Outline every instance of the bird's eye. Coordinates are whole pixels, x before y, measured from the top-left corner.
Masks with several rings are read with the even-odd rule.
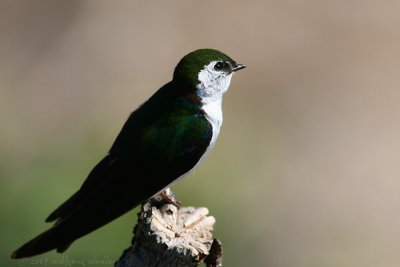
[[[214,65],[214,69],[218,71],[222,70],[224,66],[224,62],[218,62]]]

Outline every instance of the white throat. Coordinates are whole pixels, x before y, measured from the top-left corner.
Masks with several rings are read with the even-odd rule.
[[[222,71],[218,71],[214,69],[214,65],[218,62],[214,61],[207,65],[200,71],[198,75],[198,79],[201,83],[197,85],[198,92],[197,92],[200,97],[212,97],[216,98],[221,97],[228,90],[233,73],[227,73]]]

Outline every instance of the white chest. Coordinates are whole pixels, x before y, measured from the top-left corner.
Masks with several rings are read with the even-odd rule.
[[[212,132],[213,132],[211,141],[209,146],[205,154],[207,154],[213,147],[219,134],[221,125],[223,120],[222,109],[222,96],[218,97],[204,97],[202,100],[203,105],[202,108],[204,110],[206,119],[209,121],[212,126]]]

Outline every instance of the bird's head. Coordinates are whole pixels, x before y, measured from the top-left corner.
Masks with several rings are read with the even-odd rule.
[[[175,68],[173,79],[176,81],[182,82],[186,84],[191,88],[196,88],[197,92],[200,96],[211,96],[223,94],[228,89],[232,75],[235,72],[246,67],[246,65],[238,64],[227,55],[219,51],[211,49],[199,49],[184,56]]]

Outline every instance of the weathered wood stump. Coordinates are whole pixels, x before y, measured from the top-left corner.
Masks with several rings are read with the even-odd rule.
[[[152,198],[143,205],[141,210],[138,215],[138,222],[134,229],[134,236],[131,247],[125,250],[120,258],[115,265],[117,267],[186,267],[198,266],[203,260],[207,267],[213,267],[222,266],[222,250],[221,243],[217,240],[212,238],[212,233],[215,222],[215,217],[208,216],[208,209],[203,207],[198,208],[192,207],[178,207],[175,197],[169,190],[166,190],[167,199],[158,197]]]

